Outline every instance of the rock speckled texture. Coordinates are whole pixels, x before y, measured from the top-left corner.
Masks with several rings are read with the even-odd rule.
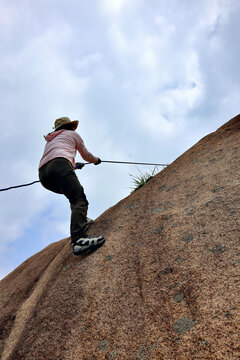
[[[240,116],[236,116],[215,132],[205,137],[141,188],[101,215],[90,229],[89,235],[105,234],[107,240],[103,247],[90,255],[73,257],[68,239],[64,239],[49,246],[26,261],[0,282],[0,348],[2,360],[100,360],[104,359],[131,360],[189,360],[193,359],[236,360],[240,359],[240,283],[239,207],[240,193],[239,179],[240,175],[239,153],[240,131]]]

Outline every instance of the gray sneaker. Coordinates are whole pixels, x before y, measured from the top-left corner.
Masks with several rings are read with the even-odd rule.
[[[95,250],[104,244],[105,240],[104,236],[99,236],[101,237],[93,238],[89,237],[83,238],[78,239],[75,243],[72,244],[73,252],[73,254],[77,256],[85,253],[88,251],[93,251]]]

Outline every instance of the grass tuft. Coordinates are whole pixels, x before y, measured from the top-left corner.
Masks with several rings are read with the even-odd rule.
[[[140,174],[139,175],[135,175],[129,174],[132,178],[132,185],[130,188],[132,189],[131,193],[137,190],[146,184],[147,180],[148,181],[159,172],[158,166],[155,166],[154,169],[147,172],[143,173],[137,168]]]

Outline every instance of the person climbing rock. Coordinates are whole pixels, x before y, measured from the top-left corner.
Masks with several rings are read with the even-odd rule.
[[[80,255],[90,250],[94,250],[101,246],[105,241],[104,236],[96,237],[87,237],[86,232],[93,221],[87,217],[88,203],[84,190],[75,173],[75,168],[81,168],[81,166],[76,166],[75,159],[78,150],[82,158],[86,161],[97,165],[101,163],[100,158],[94,156],[87,150],[81,137],[75,130],[77,129],[79,122],[78,120],[71,121],[68,117],[57,118],[54,124],[54,131],[45,136],[46,143],[43,154],[39,164],[39,179],[44,188],[56,193],[64,194],[70,203],[71,211],[71,222],[70,229],[72,249],[74,255]]]

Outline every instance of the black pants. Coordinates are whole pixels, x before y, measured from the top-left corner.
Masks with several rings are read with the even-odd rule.
[[[86,219],[88,207],[88,202],[85,195],[83,188],[78,179],[76,175],[72,165],[67,159],[63,158],[56,158],[43,165],[39,170],[39,178],[42,185],[47,189],[56,193],[63,194],[66,196],[70,203],[71,211],[71,223],[70,227],[71,239],[73,243],[81,237],[86,235],[83,230],[86,225],[87,221]]]

